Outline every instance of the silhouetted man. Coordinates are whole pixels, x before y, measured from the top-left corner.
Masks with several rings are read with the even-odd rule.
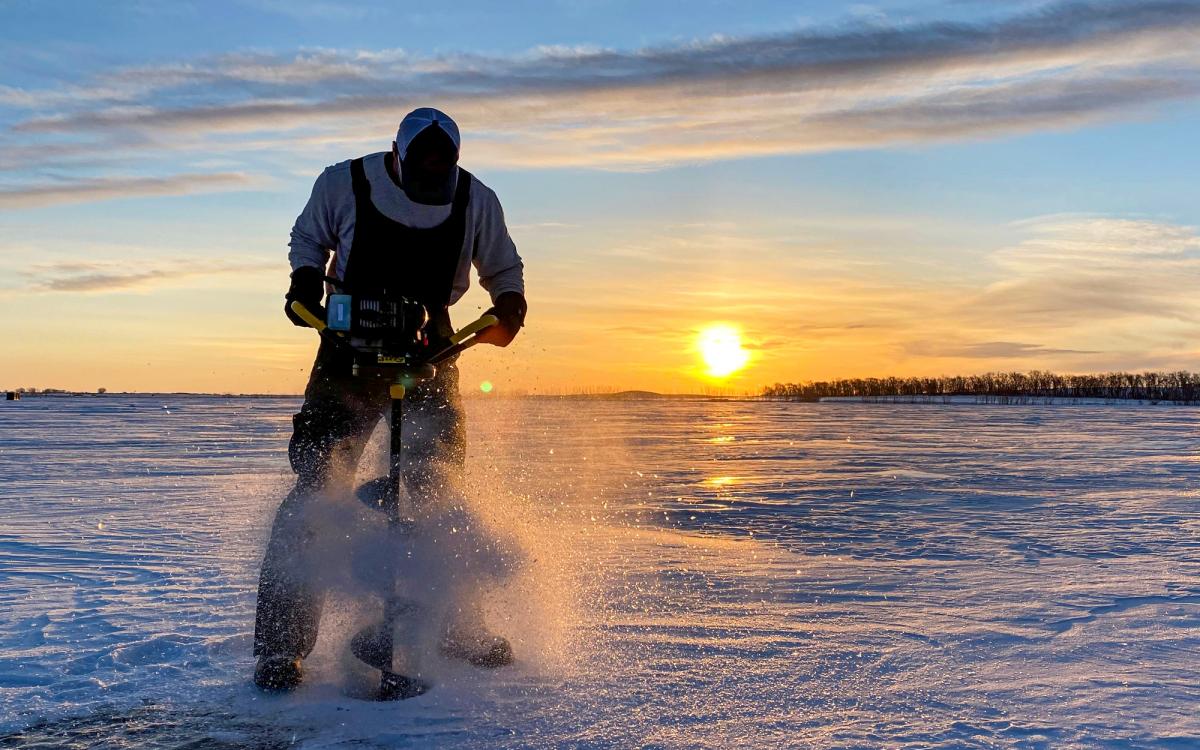
[[[508,233],[496,193],[458,165],[460,137],[456,122],[435,108],[419,108],[403,118],[390,153],[380,152],[328,167],[316,180],[310,199],[292,228],[289,258],[293,269],[284,311],[296,325],[306,325],[287,305],[298,300],[322,319],[326,270],[355,295],[382,290],[421,302],[429,312],[431,337],[447,337],[452,331],[448,310],[467,290],[471,265],[490,295],[500,324],[481,332],[479,341],[507,347],[525,322],[523,264]],[[304,504],[353,472],[368,438],[390,402],[387,381],[351,376],[351,356],[322,340],[313,365],[302,408],[296,416],[288,455],[298,481],[277,512],[261,572],[255,630],[256,685],[267,690],[291,689],[301,682],[301,662],[315,645],[323,595],[310,579],[309,542],[321,530],[305,525]],[[437,366],[437,377],[410,390],[404,408],[421,426],[420,434],[404,447],[404,482],[409,494],[425,497],[461,473],[465,456],[465,438],[456,367],[450,362]],[[473,646],[496,653],[496,638],[485,635],[472,644],[457,644],[450,652],[471,659]]]

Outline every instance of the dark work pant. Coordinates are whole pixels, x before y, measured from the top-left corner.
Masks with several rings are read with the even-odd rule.
[[[389,381],[351,376],[349,356],[324,342],[314,362],[301,411],[293,417],[294,430],[289,446],[289,460],[298,480],[277,511],[261,570],[256,616],[254,655],[306,657],[315,645],[324,594],[311,576],[314,564],[306,553],[321,530],[306,523],[306,507],[332,492],[349,491],[362,450],[379,420],[390,408]],[[436,378],[410,389],[403,402],[403,422],[413,428],[403,447],[403,479],[408,495],[418,503],[461,475],[465,457],[465,434],[456,367],[452,363],[439,366]]]

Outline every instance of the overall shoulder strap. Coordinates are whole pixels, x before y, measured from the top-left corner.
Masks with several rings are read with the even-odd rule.
[[[352,187],[356,198],[370,198],[370,184],[366,177],[364,167],[364,158],[360,157],[352,161],[350,167],[352,182]]]
[[[472,174],[466,170],[460,167],[458,170],[457,183],[451,211],[452,215],[461,216],[465,215],[466,209],[469,203],[471,187],[473,180]]]

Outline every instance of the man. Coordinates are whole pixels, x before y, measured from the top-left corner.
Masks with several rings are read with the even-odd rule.
[[[500,323],[479,333],[480,342],[507,347],[523,324],[526,310],[522,262],[510,237],[495,193],[458,165],[460,137],[455,121],[436,109],[420,107],[403,118],[390,153],[381,152],[331,166],[317,178],[309,201],[292,228],[289,258],[293,269],[284,312],[297,325],[306,325],[289,307],[297,300],[322,319],[326,268],[354,295],[390,294],[418,300],[429,310],[431,338],[447,337],[452,330],[447,310],[468,289],[470,266],[474,265],[481,285],[489,292]],[[304,503],[350,478],[373,428],[390,402],[387,382],[352,376],[349,356],[324,340],[318,351],[289,446],[289,459],[298,481],[277,512],[261,572],[255,630],[256,684],[266,690],[288,690],[301,683],[301,662],[315,646],[323,595],[307,577],[312,563],[304,558],[308,543],[321,530],[305,525]],[[463,470],[465,439],[456,368],[452,362],[439,366],[436,378],[409,391],[404,408],[421,426],[421,432],[405,448],[404,482],[411,496],[427,496]],[[471,651],[458,644],[451,653],[470,659]]]

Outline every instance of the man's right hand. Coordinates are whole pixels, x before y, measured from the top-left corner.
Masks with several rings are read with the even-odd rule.
[[[291,275],[291,285],[285,297],[285,313],[294,325],[302,327],[309,326],[291,308],[291,303],[298,301],[317,317],[323,320],[326,316],[322,305],[325,289],[324,274],[321,269],[311,266],[301,266],[293,271]]]
[[[476,341],[502,347],[508,346],[523,326],[527,310],[527,304],[523,295],[517,292],[509,291],[501,294],[495,301],[494,306],[487,310],[486,314],[496,315],[499,320],[498,324],[494,325],[479,332],[476,336]]]

